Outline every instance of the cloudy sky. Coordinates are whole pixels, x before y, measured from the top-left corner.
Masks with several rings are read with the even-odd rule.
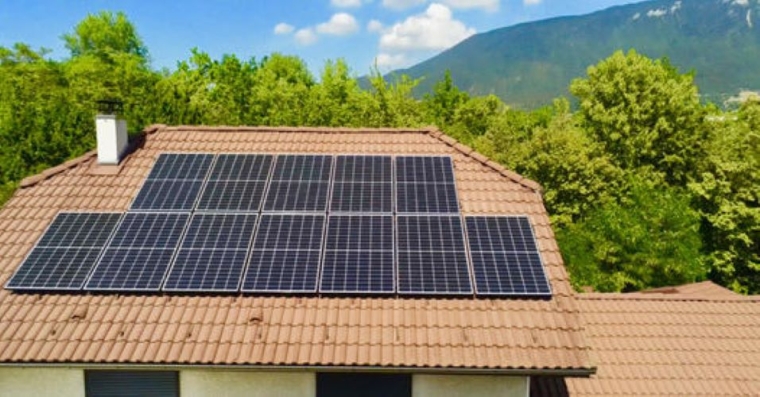
[[[557,16],[584,14],[612,6],[633,2],[629,0],[275,0],[199,0],[173,1],[117,0],[65,1],[1,0],[0,5],[0,46],[9,46],[16,42],[24,42],[36,47],[45,47],[53,50],[52,57],[61,58],[67,56],[59,36],[69,31],[88,14],[102,10],[123,11],[135,25],[149,49],[154,67],[174,69],[178,60],[187,59],[191,48],[197,47],[217,58],[226,53],[233,53],[242,58],[261,57],[273,52],[297,55],[304,59],[313,71],[318,71],[327,59],[345,58],[356,74],[366,74],[375,62],[383,71],[410,66],[450,47],[473,34],[519,23]]]

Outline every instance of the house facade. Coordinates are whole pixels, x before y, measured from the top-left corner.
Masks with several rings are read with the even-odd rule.
[[[0,282],[5,286],[60,212],[127,212],[159,156],[166,153],[224,153],[416,156],[446,156],[452,159],[459,210],[464,215],[526,216],[529,221],[552,294],[542,299],[471,296],[399,296],[296,294],[227,294],[22,291],[0,289],[0,395],[28,396],[171,395],[192,396],[319,396],[365,395],[454,396],[526,396],[531,394],[531,377],[588,377],[596,371],[575,296],[571,289],[540,193],[540,186],[504,168],[436,130],[208,127],[151,127],[122,151],[117,162],[99,161],[97,152],[90,153],[23,181],[20,188],[0,212]]]

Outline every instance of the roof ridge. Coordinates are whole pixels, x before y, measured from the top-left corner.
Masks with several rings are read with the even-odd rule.
[[[538,182],[525,178],[521,175],[513,171],[508,169],[472,148],[460,142],[454,138],[446,134],[434,126],[426,128],[429,135],[480,163],[488,167],[514,182],[522,186],[532,190],[540,194],[543,193],[543,188]]]
[[[61,173],[69,169],[74,168],[89,160],[97,155],[97,150],[91,150],[82,155],[50,168],[48,168],[37,174],[29,176],[21,180],[19,184],[19,188],[25,188],[33,186],[51,177]]]
[[[298,126],[234,126],[188,125],[168,126],[159,124],[148,127],[152,129],[151,133],[159,130],[174,131],[195,131],[202,132],[206,131],[213,132],[274,132],[297,133],[309,132],[314,133],[355,133],[359,132],[366,133],[413,133],[426,134],[429,130],[422,128],[392,128],[384,127],[380,128],[360,127],[350,127]]]
[[[669,301],[715,302],[736,303],[760,303],[760,296],[754,296],[738,295],[735,297],[724,297],[702,296],[691,294],[640,294],[608,293],[594,292],[592,293],[579,293],[575,295],[577,299],[592,301],[602,301],[606,300],[611,301]]]

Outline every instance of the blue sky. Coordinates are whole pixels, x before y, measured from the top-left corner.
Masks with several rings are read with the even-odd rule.
[[[376,61],[382,71],[410,66],[435,54],[473,34],[519,23],[557,16],[584,14],[616,5],[631,3],[631,0],[303,0],[197,0],[173,1],[117,0],[63,1],[1,0],[0,5],[0,46],[9,46],[17,42],[24,42],[36,48],[45,47],[53,50],[52,57],[58,59],[68,56],[59,37],[68,32],[89,13],[95,13],[102,10],[123,11],[134,24],[149,50],[154,68],[175,68],[177,61],[189,58],[190,48],[197,47],[217,59],[223,54],[234,54],[244,59],[252,57],[260,58],[273,52],[296,55],[305,60],[314,72],[319,71],[326,60],[344,58],[357,75],[365,74]]]

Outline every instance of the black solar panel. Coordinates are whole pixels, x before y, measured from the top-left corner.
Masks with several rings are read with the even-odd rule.
[[[392,183],[380,182],[370,182],[366,183],[356,182],[334,182],[331,198],[330,211],[336,212],[377,213],[392,213],[393,209],[393,200]]]
[[[398,293],[403,294],[472,294],[472,289],[462,227],[461,218],[457,216],[397,216],[398,252]]]
[[[350,216],[330,215],[328,222],[324,260],[322,268],[320,291],[328,293],[336,292],[347,293],[395,293],[393,219],[392,215],[354,215]]]
[[[164,212],[169,211],[180,211],[185,212],[193,209],[214,158],[212,154],[161,154],[156,161],[148,177],[131,206],[131,210]]]
[[[450,157],[413,157],[404,156],[396,158],[397,199],[396,204],[398,213],[458,213],[459,209],[453,171],[453,166]]]
[[[317,292],[317,277],[322,246],[322,241],[325,219],[325,215],[301,215],[263,214],[255,237],[250,259],[244,278],[242,288],[242,292]]]
[[[266,185],[266,181],[208,181],[203,193],[200,198],[197,206],[197,210],[202,211],[224,211],[247,212],[257,212],[259,211]]]
[[[203,182],[199,180],[167,180],[159,179],[157,180],[147,180],[139,192],[131,207],[131,210],[138,211],[182,211],[184,212],[192,210],[203,185]]]
[[[161,154],[156,161],[147,179],[149,180],[162,179],[187,180],[202,180],[204,179],[213,160],[214,155],[210,154]]]
[[[126,214],[117,228],[111,241],[86,284],[85,290],[155,291],[159,289],[189,218],[187,213],[132,213]]]
[[[470,247],[476,291],[483,295],[514,295],[551,296],[551,289],[537,247],[529,219],[524,216],[487,216],[483,217],[466,217],[467,233]]]
[[[279,181],[271,181],[263,210],[267,212],[325,212],[327,207],[327,196],[329,192],[329,182],[301,182]]]
[[[101,252],[121,217],[119,213],[59,213],[50,225],[37,244],[8,282],[6,288],[17,290],[80,290],[87,276],[95,265]]]
[[[269,155],[241,154],[220,154],[217,159],[210,173],[209,180],[214,181],[266,181],[273,163],[273,156]]]
[[[335,182],[392,182],[392,158],[389,156],[362,156],[356,155],[354,156],[337,156],[335,167]]]
[[[332,162],[332,156],[316,155],[278,155],[275,164],[272,179],[274,181],[319,181],[328,182],[330,178]]]
[[[204,214],[196,213],[189,224],[179,251],[162,290],[171,291],[233,292],[238,290],[247,255],[252,238],[257,216],[253,214]]]
[[[266,186],[266,182],[273,162],[273,156],[267,155],[221,154],[217,159],[210,173],[209,180],[199,200],[197,209],[203,211],[258,212],[260,208]]]
[[[267,212],[325,212],[327,208],[327,199],[329,191],[329,181],[331,176],[332,156],[310,155],[279,155],[276,160],[267,196],[263,208]]]
[[[453,164],[450,157],[444,156],[398,156],[396,159],[396,168],[397,182],[402,183],[454,183]]]

